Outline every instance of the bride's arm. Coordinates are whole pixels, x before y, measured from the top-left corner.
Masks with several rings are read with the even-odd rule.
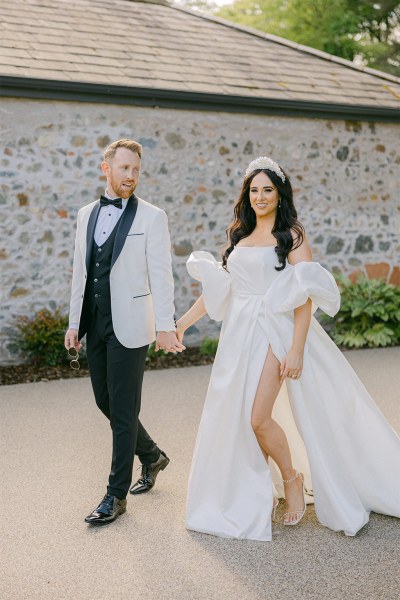
[[[206,311],[203,296],[202,294],[196,301],[190,309],[177,321],[176,326],[176,334],[179,341],[182,342],[185,331],[203,317],[206,313]]]
[[[291,347],[289,351],[282,361],[280,370],[281,382],[288,376],[297,379],[300,377],[303,366],[303,358],[304,348],[311,320],[312,308],[312,302],[310,298],[302,305],[294,310],[294,333]],[[290,252],[288,257],[289,263],[293,265],[303,261],[308,262],[312,262],[312,254],[308,242],[305,238],[300,247]]]

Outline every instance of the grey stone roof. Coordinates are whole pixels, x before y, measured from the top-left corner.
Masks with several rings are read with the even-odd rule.
[[[101,84],[163,90],[169,90],[307,102],[320,102],[362,106],[399,107],[400,79],[369,69],[358,69],[351,63],[271,35],[267,35],[223,21],[164,4],[136,2],[127,0],[2,0],[0,27],[0,74],[15,77]]]

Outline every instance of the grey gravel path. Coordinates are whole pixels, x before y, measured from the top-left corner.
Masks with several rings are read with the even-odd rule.
[[[159,444],[171,457],[171,465],[159,476],[156,488],[146,495],[128,498],[128,512],[112,525],[96,529],[89,528],[82,520],[103,496],[110,460],[111,437],[107,422],[96,408],[88,379],[69,380],[0,387],[1,432],[0,451],[2,470],[0,539],[0,600],[111,600],[124,598],[132,600],[293,600],[399,600],[400,525],[397,519],[373,514],[369,524],[354,538],[331,532],[318,524],[310,507],[304,520],[296,529],[275,525],[273,543],[227,540],[185,531],[184,525],[185,494],[193,444],[210,373],[209,366],[146,373],[142,419]],[[400,348],[351,352],[346,355],[394,427],[400,431]]]

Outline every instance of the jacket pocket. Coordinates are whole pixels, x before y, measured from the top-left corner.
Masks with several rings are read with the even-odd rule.
[[[150,294],[150,292],[148,293],[135,296],[133,296],[133,299],[142,297],[149,296]]]

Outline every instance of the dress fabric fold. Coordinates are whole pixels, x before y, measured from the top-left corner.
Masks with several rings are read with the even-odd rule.
[[[271,517],[273,494],[283,496],[283,486],[279,471],[272,461],[267,465],[251,426],[251,413],[258,384],[269,346],[280,362],[291,346],[294,328],[294,309],[311,298],[314,306],[333,316],[340,308],[340,295],[333,276],[317,262],[304,262],[287,266],[280,272],[274,268],[279,265],[273,246],[263,247],[236,247],[228,258],[227,271],[208,251],[193,252],[187,263],[188,273],[201,283],[206,309],[211,318],[222,322],[220,339],[197,436],[189,480],[186,523],[188,529],[225,537],[268,541],[272,540]],[[317,518],[322,525],[351,536],[367,523],[371,511],[400,517],[400,478],[393,477],[400,463],[400,441],[343,355],[313,316],[304,353],[303,371],[300,380],[285,380],[276,402],[273,415],[287,435],[295,467],[304,473],[309,502],[314,501]]]

